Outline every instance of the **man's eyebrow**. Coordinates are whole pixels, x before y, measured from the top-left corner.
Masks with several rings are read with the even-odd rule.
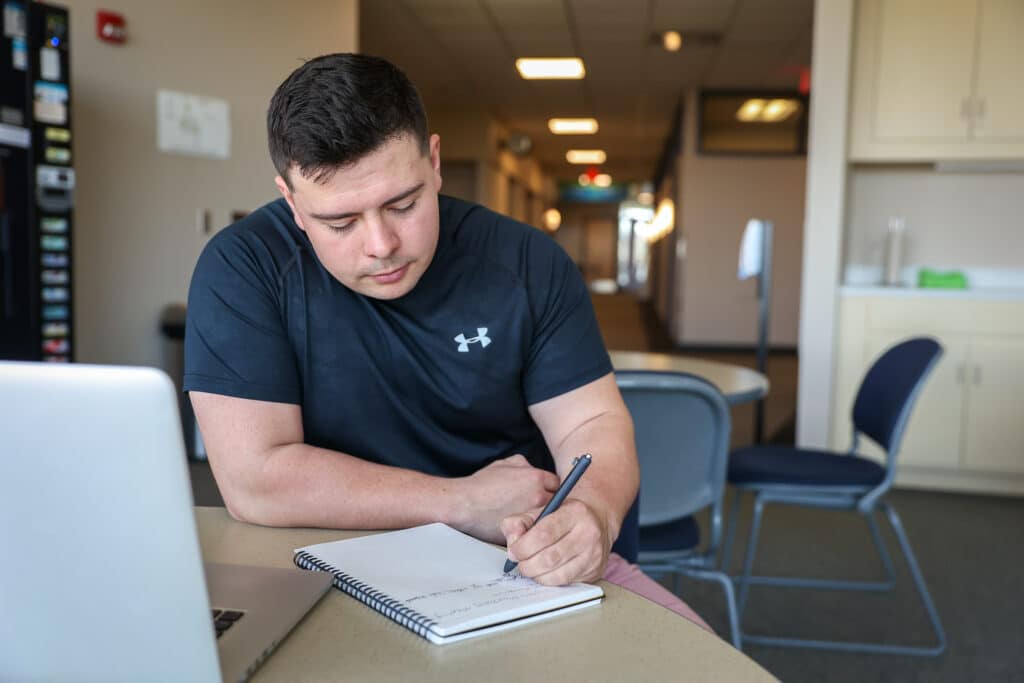
[[[402,200],[418,192],[424,187],[425,183],[422,182],[417,185],[407,190],[384,201],[381,206],[386,206]],[[330,221],[343,219],[358,215],[358,212],[345,212],[347,213],[325,214],[309,214],[312,218],[323,221]]]

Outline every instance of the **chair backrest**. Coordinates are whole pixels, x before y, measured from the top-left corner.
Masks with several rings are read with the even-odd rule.
[[[726,473],[731,423],[728,405],[716,387],[702,378],[684,373],[647,371],[616,371],[617,383],[634,421],[636,443],[641,473],[639,519],[640,526],[649,526],[683,518],[709,506],[714,506],[712,541],[717,541]]]
[[[907,420],[922,386],[929,373],[942,355],[942,346],[932,338],[921,337],[907,340],[890,347],[873,364],[864,376],[854,403],[852,419],[855,430],[868,436],[893,456],[897,452]]]

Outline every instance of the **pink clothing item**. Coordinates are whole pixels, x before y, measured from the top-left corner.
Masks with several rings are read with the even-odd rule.
[[[654,602],[690,620],[713,634],[713,629],[691,608],[677,596],[649,577],[636,565],[629,562],[616,553],[611,553],[603,577],[607,581]]]

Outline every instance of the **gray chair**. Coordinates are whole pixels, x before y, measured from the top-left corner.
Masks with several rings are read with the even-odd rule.
[[[639,567],[653,576],[672,574],[674,579],[680,575],[717,582],[725,592],[732,642],[738,650],[741,646],[733,584],[729,576],[717,568],[717,555],[722,535],[722,511],[731,424],[729,409],[721,393],[706,380],[686,373],[643,371],[617,371],[616,380],[634,421],[641,478],[639,501]],[[701,530],[694,514],[709,509],[711,526],[706,545],[701,549]]]

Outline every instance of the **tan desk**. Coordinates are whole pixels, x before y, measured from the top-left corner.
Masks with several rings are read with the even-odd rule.
[[[688,357],[657,353],[620,351],[609,351],[613,366],[617,370],[664,370],[689,373],[707,379],[720,390],[730,405],[734,405],[756,400],[767,394],[770,386],[767,377],[752,369],[742,366]]]
[[[767,671],[720,639],[662,607],[604,582],[607,598],[598,608],[497,634],[443,646],[433,645],[333,588],[257,671],[254,681],[405,681],[449,683],[472,681],[529,683],[547,681],[739,681],[752,683],[775,680]],[[292,549],[309,544],[359,535],[355,532],[305,529],[276,529],[234,522],[221,507],[197,507],[195,511],[204,561],[292,567]]]

